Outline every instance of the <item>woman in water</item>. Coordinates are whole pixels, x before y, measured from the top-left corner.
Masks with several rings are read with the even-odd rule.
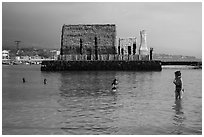
[[[182,97],[181,95],[183,90],[184,93],[182,78],[181,77],[181,72],[180,71],[176,71],[175,74],[175,78],[173,82],[175,85],[175,99],[181,99]]]

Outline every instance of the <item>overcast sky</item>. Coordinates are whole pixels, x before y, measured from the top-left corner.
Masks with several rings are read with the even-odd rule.
[[[20,46],[60,48],[60,43],[61,29],[63,24],[95,24],[93,23],[102,24],[107,23],[112,24],[116,24],[117,28],[117,38],[122,37],[138,37],[138,45],[140,41],[139,31],[145,29],[147,33],[147,47],[153,47],[155,53],[195,56],[200,58],[202,55],[202,2],[192,3],[177,3],[166,3],[151,2],[140,3],[136,2],[132,3],[87,3],[70,3],[72,2],[64,3],[10,3],[4,2],[2,5],[2,36],[3,46],[14,46],[14,41],[18,40],[22,41]]]

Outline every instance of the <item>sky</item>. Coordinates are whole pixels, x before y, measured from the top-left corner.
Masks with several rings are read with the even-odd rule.
[[[60,49],[61,31],[63,24],[69,25],[70,24],[116,24],[117,38],[137,37],[137,46],[140,42],[139,32],[142,30],[146,30],[147,36],[147,44],[148,48],[153,47],[154,49],[154,53],[159,53],[176,55],[193,56],[200,58],[202,57],[202,2],[143,2],[145,3],[137,2],[98,2],[94,3],[86,2],[62,2],[56,3],[41,2],[37,3],[27,2],[22,3],[14,2],[2,2],[2,47],[11,46],[15,46],[14,41],[18,40],[21,41],[20,47],[31,47],[54,48]]]

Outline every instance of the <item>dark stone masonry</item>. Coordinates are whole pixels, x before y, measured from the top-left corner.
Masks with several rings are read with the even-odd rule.
[[[84,54],[88,55],[99,54],[116,54],[116,46],[115,48],[116,42],[116,25],[114,24],[100,24],[88,25],[81,24],[77,25],[63,25],[62,29],[61,42],[61,55],[78,54],[84,55]]]
[[[75,71],[82,70],[119,70],[140,71],[160,71],[162,70],[161,65],[161,61],[66,61],[60,60],[58,61],[43,61],[42,64],[41,70],[44,71],[58,71],[73,70],[77,70]]]

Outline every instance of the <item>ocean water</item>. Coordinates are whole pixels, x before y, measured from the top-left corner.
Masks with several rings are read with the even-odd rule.
[[[178,69],[164,69],[160,72],[145,72],[123,71],[84,71],[50,72],[41,72],[38,65],[18,65],[14,66],[3,66],[2,73],[2,135],[44,135],[57,134],[62,135],[66,134],[77,135],[107,135],[174,135],[180,134],[195,135],[202,135],[202,70],[198,69],[179,69],[181,70],[185,91],[182,100],[175,101],[174,96],[174,84],[173,86],[174,72]],[[116,93],[111,93],[111,84],[114,78],[117,78],[119,82]],[[42,83],[45,77],[47,80],[47,84]],[[27,82],[22,82],[23,76]]]

